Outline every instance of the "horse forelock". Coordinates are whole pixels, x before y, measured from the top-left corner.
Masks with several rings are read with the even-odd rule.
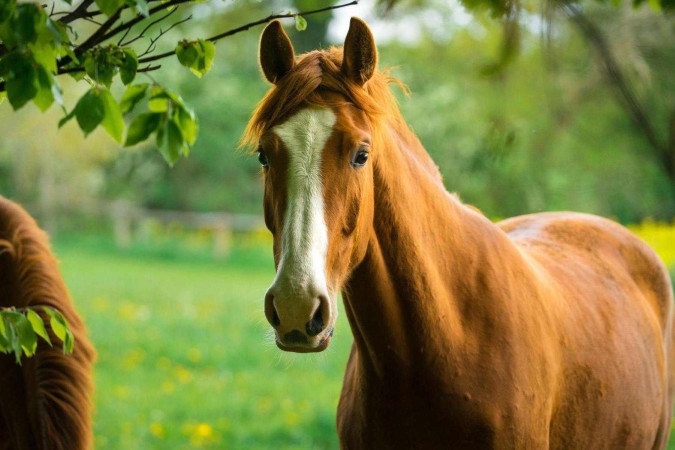
[[[281,122],[302,107],[336,107],[346,104],[350,104],[365,112],[373,122],[387,120],[399,128],[406,128],[400,113],[396,99],[389,88],[390,84],[399,85],[407,95],[407,88],[402,82],[390,75],[390,70],[377,71],[364,86],[359,86],[345,76],[341,70],[343,55],[342,48],[332,47],[326,50],[313,51],[300,56],[292,70],[270,89],[257,106],[248,124],[241,141],[241,146],[254,152],[263,133]],[[327,100],[326,91],[340,94],[342,100],[336,101],[334,96],[330,96],[331,100]]]

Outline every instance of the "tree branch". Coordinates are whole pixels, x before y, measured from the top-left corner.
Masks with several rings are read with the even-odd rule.
[[[75,49],[75,53],[78,54],[84,53],[84,52],[105,41],[105,37],[106,33],[114,24],[120,17],[121,13],[124,8],[120,8],[111,16],[86,40]]]
[[[675,168],[673,164],[673,154],[669,151],[667,143],[661,141],[644,107],[640,102],[631,85],[622,72],[599,28],[581,12],[578,6],[564,1],[560,3],[564,11],[580,31],[599,56],[610,84],[614,87],[624,108],[633,122],[646,139],[654,151],[659,163],[668,175],[671,181],[675,181]]]
[[[103,42],[108,39],[128,29],[159,12],[160,12],[174,6],[194,1],[195,0],[171,0],[150,9],[148,17],[146,17],[140,14],[136,15],[133,19],[121,24],[104,35],[100,38],[99,43]]]
[[[93,0],[83,0],[77,8],[60,19],[59,18],[59,22],[66,24],[74,21],[78,19],[86,16],[88,7],[95,1]]]
[[[305,12],[278,14],[269,15],[266,18],[255,21],[214,36],[206,39],[214,43],[219,40],[247,30],[251,28],[277,19],[290,18],[297,16],[305,16],[342,8],[358,4],[358,0],[353,0],[352,2],[343,4],[335,5]],[[175,50],[171,50],[157,55],[139,59],[139,63],[146,63],[156,61],[171,56],[175,54]]]
[[[119,33],[129,29],[148,17],[140,15],[108,31],[119,18],[120,14],[127,7],[122,7],[112,16],[93,34],[82,44],[74,49],[75,54],[79,55]],[[273,14],[261,19],[213,36],[206,39],[214,43],[219,40],[247,30],[251,28],[277,19],[290,18],[298,16],[306,16],[338,9],[358,4],[360,0],[353,0],[350,2],[297,13]],[[66,23],[79,19],[88,18],[91,13],[87,13],[86,9],[92,4],[94,0],[84,0],[73,12],[59,20]],[[138,72],[146,72],[158,70],[161,66],[148,64],[175,54],[175,50],[139,59],[139,64],[147,64],[144,68],[138,70]],[[57,75],[80,72],[84,71],[83,67],[64,67],[72,61],[70,57],[65,57],[58,61]],[[194,0],[171,0],[152,8],[149,12],[149,17],[170,7],[189,2]],[[0,92],[5,91],[5,82],[0,80]],[[141,33],[145,32],[147,26]],[[166,14],[163,18],[169,17]]]
[[[108,32],[110,28],[119,18],[122,11],[129,6],[126,5],[122,7],[111,17],[92,35],[82,44],[74,49],[74,53],[79,56],[86,51],[104,42],[111,37],[132,27],[148,17],[139,14],[129,21],[121,24]],[[149,10],[148,18],[159,12],[176,5],[189,2],[195,0],[171,0]],[[61,69],[65,66],[71,63],[72,59],[67,56],[58,61],[58,74],[62,73]],[[88,13],[82,13],[81,18],[89,18]]]
[[[166,19],[179,10],[177,8],[170,11],[166,14],[148,23],[138,35],[128,41],[123,42],[131,28],[128,28],[125,32],[123,36],[118,42],[118,46],[127,46],[140,39],[144,37],[146,32],[153,26],[162,21]]]
[[[150,43],[144,52],[139,55],[138,54],[139,58],[155,50],[155,43],[160,39],[173,28],[192,19],[192,14],[186,18],[181,20],[174,23],[164,30],[160,29],[159,34],[155,37],[150,39]]]

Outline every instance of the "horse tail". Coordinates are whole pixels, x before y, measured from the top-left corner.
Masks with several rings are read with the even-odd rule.
[[[60,312],[68,322],[75,338],[74,351],[69,355],[64,354],[59,341],[47,325],[54,348],[40,339],[34,357],[22,358],[21,365],[17,365],[13,355],[0,354],[0,449],[30,450],[87,450],[92,448],[91,417],[92,408],[91,397],[93,386],[91,375],[95,352],[87,337],[86,328],[74,308],[49,245],[47,236],[20,206],[0,196],[0,307],[50,307]],[[45,321],[47,315],[38,308],[37,311]]]

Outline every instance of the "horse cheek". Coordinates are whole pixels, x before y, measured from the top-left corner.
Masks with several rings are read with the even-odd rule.
[[[273,236],[273,249],[275,268],[278,267],[281,251],[281,231],[283,228],[283,220],[286,204],[285,198],[275,198],[274,192],[278,193],[277,195],[281,196],[286,192],[280,190],[270,173],[265,181],[264,198],[263,202],[264,206],[264,218],[266,226]]]
[[[349,219],[353,221],[353,231],[351,235],[351,246],[350,253],[349,272],[355,269],[365,257],[367,251],[373,220],[373,202],[371,191],[361,189],[358,197],[353,199],[349,206]]]

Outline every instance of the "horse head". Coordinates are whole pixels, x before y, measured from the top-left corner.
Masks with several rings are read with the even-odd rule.
[[[311,52],[296,59],[292,43],[277,20],[266,27],[260,41],[260,64],[265,78],[273,85],[252,118],[245,138],[254,143],[264,176],[264,209],[266,225],[273,235],[276,276],[265,296],[265,316],[274,329],[278,347],[285,351],[320,352],[329,345],[337,315],[337,297],[347,277],[364,257],[372,230],[373,212],[373,161],[378,157],[373,135],[373,111],[380,107],[365,89],[376,71],[377,52],[372,34],[363,21],[353,18],[343,48]]]

